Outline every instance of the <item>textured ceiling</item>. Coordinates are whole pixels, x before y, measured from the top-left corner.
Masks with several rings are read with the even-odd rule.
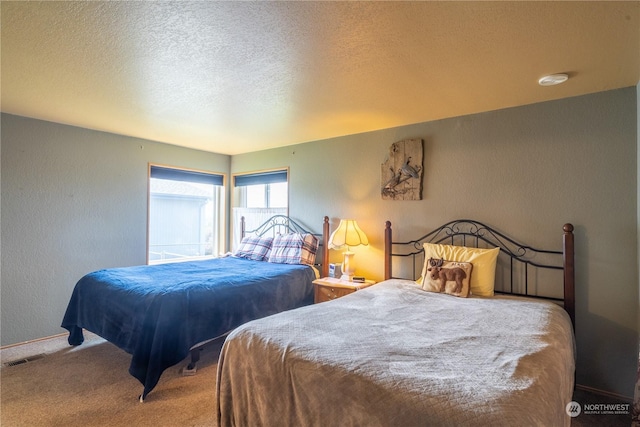
[[[181,1],[155,2],[71,2],[1,1],[1,107],[4,112],[227,154],[234,154],[514,106],[636,85],[640,78],[640,2],[201,2]],[[568,72],[570,79],[561,86],[541,87],[536,81],[546,73]]]

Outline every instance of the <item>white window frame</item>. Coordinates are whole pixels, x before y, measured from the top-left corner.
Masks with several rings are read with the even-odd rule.
[[[147,264],[158,264],[172,262],[188,261],[202,259],[213,258],[223,253],[226,247],[226,213],[227,209],[225,201],[226,197],[226,184],[227,178],[226,174],[218,172],[173,166],[153,163],[149,163],[147,182],[148,186],[147,195],[147,235],[146,256]],[[182,258],[159,260],[154,260],[150,259],[151,242],[151,203],[152,199],[151,184],[151,180],[158,172],[162,175],[165,174],[170,177],[173,172],[178,178],[182,173],[185,178],[191,176],[196,179],[200,176],[210,176],[218,180],[221,179],[221,184],[213,184],[217,187],[221,187],[213,193],[213,236],[212,238],[214,246],[210,255],[186,257]]]
[[[253,224],[247,223],[247,230],[257,227],[273,215],[279,214],[288,216],[290,201],[290,197],[289,168],[278,168],[273,169],[232,174],[232,240],[231,245],[233,251],[240,242],[241,237],[240,224],[240,216],[246,216],[249,210],[258,223]],[[258,180],[253,184],[271,184],[268,182],[259,182],[261,177],[273,177],[273,176],[278,175],[279,182],[287,182],[287,208],[246,208],[246,191],[242,190],[243,185],[237,182],[250,177]],[[269,185],[265,187],[265,199],[268,206],[270,202]],[[286,181],[282,181],[282,176],[285,176]],[[266,178],[265,181],[270,180]]]

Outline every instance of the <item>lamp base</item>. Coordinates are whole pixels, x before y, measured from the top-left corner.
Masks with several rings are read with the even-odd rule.
[[[342,273],[341,280],[346,281],[352,282],[355,271],[355,265],[354,258],[355,254],[348,250],[344,252],[344,258],[342,266]]]

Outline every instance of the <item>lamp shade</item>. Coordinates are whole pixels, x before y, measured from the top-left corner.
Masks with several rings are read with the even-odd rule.
[[[332,249],[339,248],[345,246],[350,247],[348,246],[368,245],[368,239],[364,232],[360,229],[355,220],[349,219],[341,219],[338,228],[332,233],[329,239],[329,248]]]

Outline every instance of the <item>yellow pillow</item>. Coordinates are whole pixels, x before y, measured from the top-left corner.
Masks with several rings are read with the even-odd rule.
[[[428,243],[424,243],[425,259],[421,277],[417,280],[418,284],[422,285],[423,279],[427,275],[428,262],[429,258],[442,259],[459,262],[468,262],[473,264],[473,273],[471,278],[470,289],[472,294],[482,296],[494,296],[494,289],[495,273],[499,248],[487,249]]]

